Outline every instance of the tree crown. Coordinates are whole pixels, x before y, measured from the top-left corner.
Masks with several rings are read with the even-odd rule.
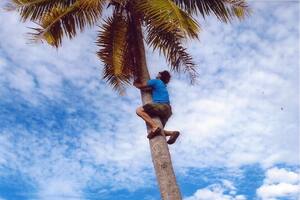
[[[115,90],[122,91],[125,85],[131,83],[131,80],[137,77],[139,71],[136,40],[137,25],[143,24],[145,30],[144,34],[146,44],[164,55],[171,67],[171,71],[182,72],[187,72],[190,76],[192,82],[196,77],[196,66],[183,44],[183,40],[187,38],[192,39],[197,39],[201,27],[194,17],[200,15],[204,17],[213,14],[220,20],[224,22],[229,22],[236,18],[241,20],[250,12],[245,0],[134,0],[11,0],[7,7],[9,10],[18,10],[22,21],[32,21],[39,25],[33,28],[32,37],[33,41],[42,40],[55,47],[61,46],[63,37],[71,38],[75,37],[78,31],[82,31],[87,27],[95,26],[100,19],[105,7],[112,7],[112,15],[104,20],[103,24],[99,26],[99,33],[96,42],[99,48],[97,55],[104,64],[103,78],[111,84]]]

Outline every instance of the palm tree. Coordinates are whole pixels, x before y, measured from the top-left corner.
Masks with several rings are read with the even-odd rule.
[[[39,25],[32,30],[32,39],[45,41],[56,48],[61,46],[62,40],[64,36],[71,38],[75,37],[78,31],[83,31],[86,26],[90,27],[95,26],[100,19],[104,9],[111,14],[99,27],[99,34],[96,42],[99,47],[97,54],[104,64],[103,77],[114,89],[121,93],[124,91],[126,85],[130,85],[132,80],[145,82],[150,78],[146,62],[144,43],[144,38],[147,45],[163,54],[170,65],[171,71],[188,73],[191,81],[195,80],[197,74],[195,68],[195,64],[183,45],[183,39],[197,39],[200,27],[194,17],[200,15],[203,17],[213,14],[223,22],[229,22],[236,18],[241,20],[250,12],[245,0],[10,0],[7,8],[19,11],[22,21],[32,21]],[[177,200],[182,199],[178,185],[177,185],[166,140],[164,136],[158,136],[150,140],[150,146],[152,158],[162,198],[165,200]],[[151,93],[148,91],[141,91],[141,95],[143,104],[151,102]],[[162,126],[159,119],[153,119]]]

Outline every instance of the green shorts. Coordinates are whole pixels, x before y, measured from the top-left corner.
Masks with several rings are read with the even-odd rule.
[[[169,118],[172,114],[172,110],[170,105],[165,103],[148,103],[143,106],[143,108],[147,114],[148,114],[152,117],[159,117],[162,123],[163,127],[164,127]]]

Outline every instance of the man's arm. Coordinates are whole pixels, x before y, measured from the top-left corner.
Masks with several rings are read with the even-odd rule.
[[[141,90],[152,90],[152,88],[145,83],[136,82],[136,80],[133,84],[135,87]]]

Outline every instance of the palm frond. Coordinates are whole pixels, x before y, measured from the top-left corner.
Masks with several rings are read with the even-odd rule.
[[[105,0],[77,0],[70,6],[66,7],[56,6],[52,8],[49,12],[44,13],[41,19],[40,24],[41,28],[34,28],[35,32],[31,34],[34,36],[32,40],[43,40],[47,41],[51,45],[57,47],[61,45],[62,39],[64,35],[71,39],[76,35],[78,28],[81,32],[86,26],[91,26],[95,24],[100,17]]]
[[[191,56],[187,53],[186,48],[183,47],[182,42],[184,38],[182,35],[175,31],[171,32],[169,32],[163,31],[154,27],[149,27],[148,26],[147,31],[148,32],[146,41],[152,48],[153,46],[153,50],[159,50],[160,53],[163,53],[170,65],[172,70],[176,71],[177,72],[183,72],[181,71],[188,73],[190,77],[191,83],[194,83],[197,77],[196,66]]]
[[[201,14],[204,18],[208,15],[213,14],[220,20],[224,22],[228,22],[235,18],[242,19],[251,12],[245,0],[173,0],[177,5],[186,11],[191,14]]]
[[[130,43],[128,42],[129,36],[129,27],[128,20],[123,16],[117,13],[107,19],[102,27],[102,29],[99,33],[97,41],[97,45],[101,48],[97,53],[99,58],[103,61],[104,65],[103,77],[108,83],[112,85],[114,89],[121,93],[125,91],[125,85],[130,83],[130,81],[133,76],[133,70],[132,55],[130,49]]]
[[[193,38],[197,38],[199,29],[199,26],[195,20],[187,13],[181,9],[171,0],[138,0],[134,5],[136,11],[140,13],[144,18],[145,22],[158,29],[169,32],[176,31],[180,32],[183,35]]]
[[[7,10],[17,10],[20,14],[22,22],[23,21],[29,20],[34,21],[40,21],[46,13],[50,12],[50,9],[51,11],[53,7],[68,7],[72,5],[76,0],[10,0],[10,2],[5,7],[9,9]]]

